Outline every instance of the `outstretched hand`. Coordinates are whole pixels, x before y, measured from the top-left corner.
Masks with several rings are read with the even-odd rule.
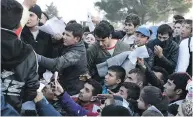
[[[35,6],[35,5],[37,1],[38,0],[24,0],[23,5],[24,3],[25,7],[27,7],[29,9],[34,6]]]

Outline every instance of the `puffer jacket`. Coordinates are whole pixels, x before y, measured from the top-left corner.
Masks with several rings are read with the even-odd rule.
[[[179,45],[171,39],[169,39],[169,41],[162,47],[163,51],[163,55],[165,55],[161,58],[160,58],[157,56],[155,56],[154,61],[154,66],[158,66],[162,67],[171,74],[172,73],[173,73],[176,67],[178,58],[179,50]],[[157,42],[158,39],[156,39],[151,41],[150,41],[147,46],[153,51],[154,51],[154,46],[159,44]]]
[[[76,44],[71,46],[66,47],[62,46],[61,48],[58,48],[58,57],[54,58],[55,59],[48,58],[41,56],[41,61],[39,62],[40,66],[41,66],[49,70],[54,72],[57,71],[59,72],[59,79],[62,86],[70,95],[74,95],[79,93],[79,91],[83,88],[84,84],[84,82],[79,80],[79,76],[86,73],[87,69],[87,68],[86,49],[84,44],[83,41],[81,41]]]
[[[37,90],[39,87],[39,80],[38,82],[39,77],[37,71],[37,66],[38,66],[35,52],[33,50],[30,46],[23,43],[22,41],[18,40],[17,35],[12,32],[12,31],[5,29],[1,29],[1,36],[2,34],[1,41],[2,46],[1,55],[1,59],[2,57],[1,64],[2,67],[1,72],[1,86],[2,92],[5,96],[5,100],[11,105],[19,112],[21,108],[21,104],[25,102],[25,101],[29,101],[33,100],[36,96],[37,94]]]

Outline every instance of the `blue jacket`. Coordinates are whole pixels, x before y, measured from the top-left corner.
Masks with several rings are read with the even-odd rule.
[[[36,103],[36,108],[39,116],[63,116],[57,111],[56,110],[53,106],[49,104],[47,100],[44,98],[42,100]]]

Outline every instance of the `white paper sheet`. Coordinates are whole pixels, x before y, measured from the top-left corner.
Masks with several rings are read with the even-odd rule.
[[[49,83],[51,79],[51,78],[53,75],[53,73],[47,70],[45,71],[47,72],[43,73],[43,77],[46,81],[47,82]]]
[[[137,60],[137,58],[148,58],[149,56],[146,46],[142,46],[138,47],[130,53],[129,57],[130,61],[134,64],[136,64]]]
[[[39,27],[40,30],[49,34],[53,35],[53,36],[57,34],[61,34],[65,31],[65,27],[66,27],[63,21],[63,20],[60,19],[60,21],[58,18],[54,17],[53,18],[47,21],[44,25]]]

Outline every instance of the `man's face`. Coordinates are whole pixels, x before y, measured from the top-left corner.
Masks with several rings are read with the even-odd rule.
[[[123,82],[131,82],[137,84],[138,84],[138,80],[137,75],[136,73],[130,73],[132,74],[128,74],[126,77],[125,81]]]
[[[138,108],[142,110],[146,110],[146,108],[147,110],[146,105],[141,97],[141,95],[137,101],[138,103]]]
[[[78,99],[84,102],[88,102],[92,101],[93,97],[92,91],[94,90],[93,86],[87,83],[85,83],[84,86],[84,88],[80,90],[80,93]]]
[[[55,96],[52,90],[52,88],[50,84],[46,85],[42,91],[43,95],[47,98],[46,99],[51,101],[54,100]]]
[[[174,97],[176,94],[175,88],[176,86],[173,82],[172,80],[168,79],[167,83],[164,85],[164,93],[170,98]]]
[[[128,91],[125,87],[121,86],[118,93],[117,94],[126,100],[127,100],[128,95]]]
[[[87,44],[94,44],[95,43],[95,39],[93,35],[92,34],[88,34],[84,40]]]
[[[124,25],[124,32],[125,30],[127,34],[130,35],[134,34],[134,33],[136,29],[134,25],[132,24],[134,23],[129,22],[125,22]]]
[[[153,71],[156,76],[159,80],[163,80],[162,77],[162,73]]]
[[[164,41],[168,40],[169,38],[169,34],[165,34],[161,35],[163,34],[158,34],[158,39],[163,42]]]
[[[105,81],[104,79],[105,86],[113,86],[120,83],[121,82],[119,78],[116,78],[116,72],[115,72],[108,70],[108,72],[106,76],[105,77]]]
[[[182,24],[178,23],[177,22],[174,26],[174,36],[180,36],[182,31]]]
[[[145,45],[148,41],[148,37],[147,37],[140,33],[136,32],[135,34],[136,38],[135,42],[137,46],[141,46]]]
[[[189,38],[187,37],[191,36],[192,32],[191,33],[191,28],[192,28],[190,24],[184,23],[182,25],[182,30],[181,35],[182,39]]]
[[[39,20],[36,14],[32,12],[30,12],[30,16],[26,25],[27,27],[31,28],[37,26],[39,22]]]
[[[63,45],[68,46],[76,44],[78,41],[78,37],[74,37],[72,33],[72,32],[65,30],[65,32],[63,34]]]
[[[98,42],[101,48],[104,49],[111,47],[110,46],[111,38],[107,37],[103,39],[102,38],[98,38],[96,35],[95,38]]]
[[[45,24],[47,20],[48,20],[46,16],[42,13],[41,16],[40,22],[44,24]]]

